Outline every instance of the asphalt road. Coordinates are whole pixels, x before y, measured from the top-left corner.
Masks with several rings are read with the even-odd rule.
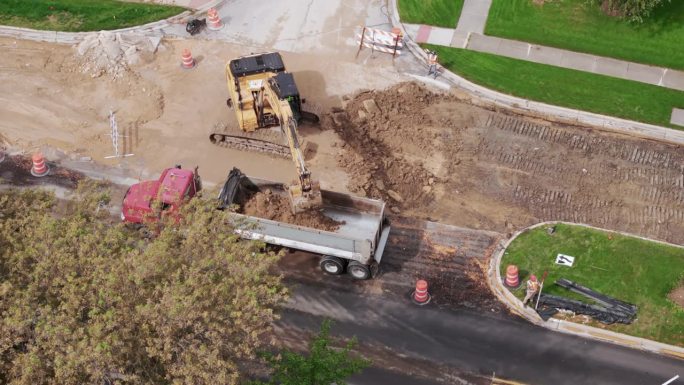
[[[292,298],[280,322],[281,328],[289,330],[316,330],[325,317],[336,321],[333,331],[336,335],[348,337],[356,336],[363,345],[381,352],[371,354],[382,358],[383,365],[393,366],[387,370],[373,369],[355,378],[353,384],[390,383],[398,385],[411,384],[458,383],[455,378],[463,378],[452,373],[467,373],[485,378],[498,377],[530,384],[605,384],[626,385],[661,384],[677,374],[684,375],[684,361],[550,331],[505,314],[490,314],[469,310],[446,309],[433,306],[419,307],[394,295],[361,296],[351,291],[326,288],[323,284],[310,282],[293,286]],[[433,380],[412,378],[422,370],[411,367],[413,363],[428,363],[440,369],[430,375]],[[401,362],[392,363],[390,355],[400,358]],[[492,383],[472,380],[463,383]],[[423,367],[422,371],[429,374],[431,369]],[[681,379],[671,384],[684,384]]]

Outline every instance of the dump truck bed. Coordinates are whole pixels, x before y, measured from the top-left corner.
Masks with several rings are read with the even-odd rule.
[[[267,243],[315,253],[359,261],[364,264],[370,264],[374,261],[380,262],[389,231],[384,212],[385,206],[384,202],[326,190],[321,191],[323,204],[322,214],[341,223],[337,229],[330,231],[296,225],[239,213],[246,203],[254,194],[268,190],[276,194],[288,196],[284,184],[242,175],[239,180],[227,180],[219,198],[223,200],[225,206],[235,205],[239,207],[232,216],[232,220],[239,234],[245,238],[262,240]],[[227,190],[235,189],[233,194],[227,194]]]

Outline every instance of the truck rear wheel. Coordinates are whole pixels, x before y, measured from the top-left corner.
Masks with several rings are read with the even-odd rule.
[[[320,266],[323,271],[328,274],[333,275],[339,275],[343,273],[345,265],[344,260],[340,258],[332,256],[324,256],[320,262]]]
[[[354,279],[361,280],[365,280],[369,278],[371,274],[370,270],[368,266],[356,261],[350,261],[347,267],[347,271]]]

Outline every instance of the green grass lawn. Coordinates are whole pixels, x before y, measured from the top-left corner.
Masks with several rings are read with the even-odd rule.
[[[669,127],[672,107],[684,108],[684,92],[647,84],[579,71],[523,61],[499,56],[460,49],[430,45],[423,45],[438,52],[440,63],[448,69],[480,85],[519,97],[555,105]]]
[[[111,0],[0,0],[0,24],[5,25],[43,30],[51,30],[73,32],[108,30],[123,28],[147,23],[167,18],[178,14],[186,10],[181,7],[152,4],[126,2]]]
[[[455,28],[458,20],[460,16],[464,0],[398,0],[398,8],[401,20],[403,23],[424,24],[448,28]]]
[[[630,325],[614,324],[609,329],[619,332],[678,345],[684,347],[684,310],[667,298],[668,293],[680,284],[684,278],[684,249],[577,226],[558,224],[554,234],[548,235],[545,226],[524,233],[512,242],[502,260],[501,270],[504,277],[507,264],[516,264],[521,271],[531,272],[540,277],[545,269],[549,272],[543,291],[550,294],[588,300],[552,283],[560,278],[565,278],[600,292],[634,304],[638,306],[637,320]],[[554,263],[557,253],[575,256],[574,267],[559,266]],[[524,288],[515,292],[521,299],[524,295]],[[519,278],[524,282],[527,278],[526,273]]]
[[[586,0],[558,0],[545,2],[543,6],[534,4],[532,0],[494,0],[491,6],[485,32],[486,34],[604,56],[676,69],[684,69],[684,1],[674,0],[664,5],[655,11],[651,18],[645,20],[643,24],[635,24],[607,16],[601,12],[598,6],[592,5]]]

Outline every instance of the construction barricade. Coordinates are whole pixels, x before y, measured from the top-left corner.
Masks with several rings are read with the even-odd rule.
[[[357,56],[364,47],[370,48],[372,52],[379,51],[377,52],[389,53],[396,57],[396,55],[400,55],[403,47],[404,47],[403,36],[399,28],[393,28],[391,32],[381,30],[367,27],[362,27],[361,31],[356,33],[356,38],[359,48],[357,52]]]

